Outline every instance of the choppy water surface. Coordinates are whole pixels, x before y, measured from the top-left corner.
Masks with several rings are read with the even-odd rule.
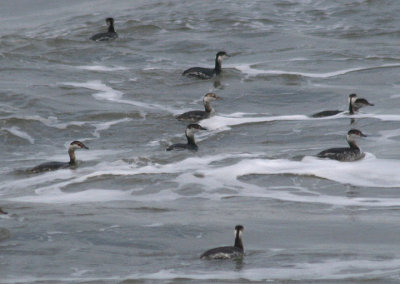
[[[10,215],[0,216],[0,283],[60,283],[225,282],[258,281],[314,283],[356,283],[365,282],[398,283],[400,279],[399,213],[400,205],[400,109],[400,54],[400,3],[395,1],[201,1],[57,1],[0,1],[0,84],[0,152],[0,204]],[[218,115],[200,123],[209,130],[198,134],[198,153],[164,151],[169,144],[184,141],[185,124],[173,117],[185,111],[202,108],[201,97],[210,90],[224,98],[214,103]],[[367,155],[363,161],[347,163],[317,159],[314,155],[325,148],[345,145],[344,135],[351,128],[358,128],[369,136],[359,142]],[[233,244],[233,227],[243,223],[246,257],[241,261],[201,261],[198,255],[213,246]],[[77,152],[79,168],[29,175],[23,170],[46,161],[68,161],[67,146],[73,140],[82,140],[91,150]],[[223,63],[224,73],[220,80],[199,81],[180,77],[183,70],[193,66],[212,66],[215,52],[225,50],[233,56]],[[376,105],[362,109],[352,122],[346,114],[324,119],[311,119],[310,114],[327,109],[347,109],[347,95],[354,92]],[[114,16],[119,39],[109,43],[88,41],[90,35],[105,29],[104,18]]]

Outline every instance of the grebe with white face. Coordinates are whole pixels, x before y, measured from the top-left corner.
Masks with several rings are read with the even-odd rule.
[[[75,141],[71,142],[69,147],[68,152],[70,158],[70,162],[47,162],[39,165],[31,169],[30,168],[30,172],[36,173],[46,171],[50,171],[59,169],[72,167],[76,166],[75,150],[80,149],[89,149],[89,148],[79,141]]]
[[[215,113],[214,109],[211,107],[210,102],[216,100],[221,99],[214,93],[207,93],[203,98],[203,102],[205,109],[205,111],[198,110],[194,111],[190,111],[182,114],[176,117],[179,120],[187,120],[191,121],[196,122],[200,120],[208,118]]]
[[[350,94],[348,99],[349,105],[349,114],[352,115],[357,112],[361,107],[368,106],[374,106],[374,104],[369,103],[366,99],[362,98],[358,98],[356,94]],[[326,111],[319,112],[311,116],[314,117],[314,118],[332,116],[340,113],[344,111],[336,110],[328,110]]]
[[[199,130],[206,130],[206,128],[204,128],[198,124],[189,124],[185,130],[185,134],[187,139],[187,143],[186,144],[180,143],[171,145],[166,149],[167,151],[176,150],[187,150],[196,151],[198,150],[198,146],[196,145],[194,137],[194,133],[198,131]]]
[[[349,112],[350,114],[354,114],[356,112],[361,108],[365,106],[374,106],[374,104],[369,103],[366,99],[362,98],[358,98],[356,94],[350,94],[349,97]]]
[[[107,18],[106,21],[106,23],[108,27],[108,31],[103,33],[99,33],[92,36],[90,39],[96,41],[106,41],[114,39],[118,37],[118,35],[115,31],[114,26],[114,19],[112,18]]]
[[[356,129],[352,129],[348,131],[346,139],[350,147],[338,148],[333,148],[325,150],[319,153],[316,157],[323,158],[327,158],[336,160],[341,161],[355,161],[364,158],[365,154],[361,150],[357,144],[356,145],[355,139],[359,137],[367,137],[361,131]]]
[[[235,228],[235,239],[234,246],[227,246],[214,248],[207,251],[203,253],[200,257],[200,258],[205,259],[226,259],[239,258],[243,257],[244,253],[244,249],[242,241],[242,236],[241,236],[244,229],[245,228],[241,225],[237,225]]]
[[[186,70],[182,73],[183,76],[199,78],[200,79],[209,79],[216,75],[220,74],[222,70],[221,66],[222,62],[222,60],[230,56],[226,53],[227,52],[221,51],[216,54],[215,63],[215,68],[214,68],[193,67]]]

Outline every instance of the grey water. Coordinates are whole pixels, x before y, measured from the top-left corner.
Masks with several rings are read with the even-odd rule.
[[[10,214],[0,216],[0,283],[223,283],[256,282],[289,283],[398,283],[400,279],[400,192],[400,109],[400,45],[400,2],[394,1],[355,0],[345,1],[288,0],[256,1],[117,1],[0,0],[0,7],[0,207]],[[183,142],[186,123],[175,120],[175,116],[189,110],[202,109],[202,96],[212,91],[224,99],[213,103],[217,115],[199,123],[209,130],[196,134],[199,152],[165,152],[167,145]],[[358,141],[366,155],[363,160],[349,163],[318,159],[314,156],[323,149],[346,146],[345,135],[350,128],[360,129],[369,136]],[[201,253],[213,247],[233,244],[233,229],[238,223],[244,226],[243,240],[246,254],[242,261],[205,261],[198,259]],[[76,151],[79,167],[37,174],[25,170],[47,161],[68,161],[67,147],[75,139],[83,142],[91,149]],[[213,67],[215,55],[221,49],[232,55],[222,63],[223,73],[219,79],[199,80],[181,77],[182,71],[192,66]],[[324,110],[347,110],[347,96],[354,92],[376,105],[364,108],[351,118],[345,113],[322,119],[311,118],[311,114]],[[88,40],[92,35],[106,30],[106,17],[114,17],[119,38],[111,42],[95,42]]]

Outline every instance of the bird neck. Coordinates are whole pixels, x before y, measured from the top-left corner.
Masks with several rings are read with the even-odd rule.
[[[220,74],[221,72],[221,60],[218,59],[218,55],[215,60],[215,72],[216,74]]]
[[[240,232],[241,231],[237,231],[236,234],[235,240],[234,247],[236,247],[242,250],[244,249],[243,246],[242,240],[240,234],[239,236]]]
[[[206,101],[202,102],[204,103],[205,110],[207,113],[211,113],[213,111],[213,107],[212,109],[210,102]]]
[[[349,112],[350,114],[354,114],[355,111],[353,105],[352,100],[350,100],[349,103]]]
[[[69,148],[68,152],[70,159],[70,160],[69,164],[72,165],[76,163],[75,152],[76,151],[72,148]]]
[[[195,136],[191,133],[187,133],[186,131],[185,135],[186,133],[186,137],[189,145],[196,145],[194,137]]]
[[[108,28],[108,32],[114,33],[115,31],[113,22],[112,24],[111,22]]]
[[[350,139],[347,140],[347,141],[351,149],[360,150],[359,146],[358,146],[354,140]]]

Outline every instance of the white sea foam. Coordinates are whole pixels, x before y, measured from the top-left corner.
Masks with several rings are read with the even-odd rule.
[[[370,113],[366,114],[360,113],[355,115],[349,116],[345,111],[336,115],[332,116],[318,118],[314,118],[309,116],[300,114],[273,116],[274,115],[268,116],[264,114],[258,114],[258,116],[254,114],[239,113],[235,113],[227,115],[216,115],[204,120],[200,122],[201,125],[209,130],[229,130],[231,126],[243,125],[244,124],[257,123],[279,121],[297,121],[324,120],[358,118],[368,118],[377,119],[383,121],[400,121],[400,115],[390,114],[376,114]]]
[[[71,126],[77,126],[92,125],[95,129],[93,133],[94,137],[99,137],[101,131],[108,130],[111,126],[133,120],[130,118],[124,118],[110,121],[100,122],[93,123],[89,121],[77,121],[63,122],[59,122],[58,118],[52,117],[44,118],[36,115],[32,116],[28,116],[20,115],[22,116],[14,115],[6,118],[15,118],[19,119],[28,120],[38,121],[49,127],[60,129],[66,129]],[[32,144],[34,144],[34,139],[28,134],[22,131],[17,127],[12,127],[10,128],[2,128],[2,129],[22,138],[28,140]]]
[[[300,263],[287,267],[256,268],[244,269],[237,271],[187,271],[181,272],[173,270],[161,270],[155,273],[141,274],[134,274],[129,277],[130,279],[153,280],[168,280],[181,279],[206,280],[210,281],[214,280],[244,280],[251,281],[286,280],[290,281],[325,280],[362,279],[375,279],[378,277],[388,277],[388,275],[398,276],[400,261],[398,259],[381,261],[369,260],[341,260],[337,259],[323,262],[313,263]]]
[[[120,160],[111,164],[102,163],[90,168],[83,168],[79,171],[63,170],[36,176],[25,179],[6,182],[2,187],[12,190],[22,190],[27,183],[36,189],[33,196],[26,195],[10,199],[15,201],[57,203],[104,202],[112,200],[162,201],[179,199],[185,197],[179,194],[179,189],[192,184],[196,184],[204,189],[195,196],[215,200],[225,197],[227,193],[219,193],[218,189],[223,188],[232,189],[229,195],[257,197],[293,202],[314,203],[337,206],[383,207],[400,206],[400,198],[362,197],[352,197],[331,195],[305,188],[293,186],[289,178],[287,186],[278,187],[274,186],[260,186],[243,182],[240,177],[253,174],[266,175],[286,174],[295,175],[304,175],[331,180],[339,183],[365,187],[386,188],[400,187],[400,177],[396,174],[400,164],[399,160],[378,159],[368,153],[365,159],[355,162],[343,162],[307,157],[300,161],[295,161],[283,159],[270,159],[260,158],[261,154],[223,154],[214,156],[196,157],[191,157],[175,163],[165,164],[150,164],[143,166],[128,164]],[[135,190],[140,192],[141,188],[134,188],[130,190],[119,190],[104,188],[89,189],[78,193],[63,192],[62,188],[88,181],[103,176],[134,176],[144,174],[150,175],[169,174],[178,174],[173,181],[178,185],[166,188],[158,192],[136,195]],[[232,164],[215,166],[215,161],[219,164],[225,160],[234,158],[241,160]],[[58,181],[49,185],[49,179]]]
[[[13,126],[14,127],[7,128],[3,128],[1,129],[7,131],[12,134],[14,134],[13,135],[26,140],[31,144],[34,144],[35,140],[34,138],[27,133],[21,130],[19,127]]]
[[[400,187],[400,176],[395,173],[400,165],[400,160],[378,159],[372,155],[367,153],[366,157],[362,160],[354,162],[341,162],[333,160],[327,160],[314,157],[306,157],[300,161],[294,161],[283,159],[245,159],[233,165],[201,171],[200,172],[207,176],[212,176],[219,179],[227,177],[227,172],[231,176],[237,177],[250,174],[286,174],[316,176],[345,184],[350,184],[355,186],[376,187],[391,188],[396,187]]]
[[[24,120],[31,121],[36,121],[40,122],[49,127],[60,129],[65,129],[70,126],[81,126],[85,124],[86,124],[86,122],[78,121],[72,121],[65,123],[61,123],[59,122],[57,117],[49,116],[51,117],[46,118],[36,115],[22,115],[14,114],[12,115],[3,117],[0,119],[11,119],[11,118]]]
[[[215,115],[208,119],[202,120],[200,123],[201,125],[209,130],[229,130],[230,126],[234,126],[252,123],[256,123],[276,121],[280,121],[285,120],[283,121],[298,120],[307,120],[314,119],[304,115],[294,115],[272,116],[263,116],[243,117],[247,114],[235,113],[233,115],[225,116]]]
[[[93,189],[72,193],[66,193],[56,190],[52,192],[41,195],[33,196],[23,196],[15,198],[11,198],[10,200],[20,202],[43,203],[57,204],[58,203],[82,203],[99,202],[103,202],[121,200],[126,200],[130,195],[130,191],[113,190]]]
[[[122,119],[105,122],[97,123],[93,124],[93,125],[95,128],[93,135],[98,138],[100,137],[100,132],[108,129],[112,126],[117,124],[126,122],[131,121],[133,120],[129,118],[124,118]]]
[[[148,195],[133,195],[133,190],[129,190],[101,189],[90,189],[73,193],[69,193],[61,191],[53,187],[51,191],[47,187],[45,192],[41,191],[37,191],[38,195],[27,195],[18,197],[10,198],[7,200],[18,202],[37,203],[60,204],[74,204],[85,203],[100,202],[121,201],[132,200],[144,202],[155,202],[159,201],[161,202],[177,200],[178,198],[182,198],[182,196],[170,191],[163,191]],[[141,188],[135,188],[135,190],[141,190]]]
[[[2,279],[0,283],[24,283],[41,282],[60,281],[69,282],[73,281],[92,282],[142,280],[157,280],[155,281],[167,280],[172,281],[176,279],[183,279],[209,281],[282,281],[304,281],[332,280],[340,281],[347,280],[351,281],[355,279],[361,280],[392,279],[398,279],[400,263],[400,259],[380,260],[374,260],[356,259],[352,260],[331,259],[321,262],[308,263],[306,262],[284,266],[264,267],[260,267],[236,270],[219,270],[215,271],[211,270],[185,270],[181,271],[172,269],[163,269],[153,273],[135,273],[123,276],[103,277],[83,276],[91,273],[87,271],[83,273],[74,273],[70,276],[64,277],[26,277],[22,276],[18,277],[8,276]]]
[[[161,223],[150,223],[152,224],[144,225],[142,226],[144,227],[161,227],[165,224]]]
[[[59,169],[61,170],[47,172],[40,174],[36,174],[30,175],[25,178],[15,179],[8,181],[3,181],[0,185],[0,191],[12,191],[16,192],[16,191],[25,189],[27,184],[31,187],[39,186],[43,184],[47,184],[49,181],[53,180],[63,181],[71,179],[74,175],[74,171],[69,169]]]
[[[97,93],[93,94],[94,97],[100,99],[113,101],[121,98],[123,94],[122,92],[115,90],[98,80],[94,80],[92,81],[88,81],[84,83],[70,82],[66,82],[61,85],[64,85],[71,86],[75,87],[91,89],[92,90],[99,91],[99,93]]]
[[[156,198],[153,194],[136,196],[131,196],[132,192],[140,190],[140,188],[135,188],[130,191],[122,191],[110,189],[91,189],[76,193],[66,193],[62,191],[63,188],[72,185],[82,183],[100,176],[132,176],[140,174],[155,174],[178,173],[183,169],[188,170],[194,170],[200,167],[205,168],[208,164],[218,160],[232,157],[232,155],[228,155],[209,156],[204,158],[196,157],[189,158],[179,162],[165,165],[155,164],[140,167],[120,161],[110,163],[102,162],[90,168],[81,168],[77,171],[66,169],[34,175],[23,179],[18,179],[1,183],[0,190],[16,191],[25,189],[27,183],[32,188],[37,188],[33,194],[9,199],[14,201],[31,202],[58,203],[63,202],[67,203],[96,202],[114,200],[123,200],[131,198],[136,200],[145,201],[156,201],[175,200],[183,196],[168,190],[156,193]],[[237,157],[254,157],[254,155],[242,154]],[[57,181],[48,185],[49,180]]]
[[[385,64],[376,66],[364,67],[358,67],[329,72],[321,73],[314,73],[294,71],[272,70],[264,70],[251,67],[256,64],[238,64],[230,67],[237,69],[243,73],[249,76],[256,76],[265,74],[268,75],[295,75],[304,77],[317,78],[329,78],[347,74],[352,72],[356,72],[370,70],[372,69],[383,68],[400,67],[400,64]]]
[[[98,80],[94,80],[92,81],[88,81],[84,83],[70,82],[66,82],[61,84],[61,85],[85,88],[97,91],[99,91],[91,95],[98,100],[104,100],[116,103],[132,105],[141,108],[152,110],[162,110],[167,111],[174,114],[178,114],[179,110],[171,108],[168,106],[164,106],[152,103],[153,104],[145,103],[141,102],[132,100],[122,99],[123,93],[114,89],[110,87]]]
[[[107,67],[108,66],[96,65],[92,65],[88,66],[76,66],[76,68],[85,70],[94,71],[105,72],[109,72],[125,70],[129,69],[129,68],[121,66]]]
[[[390,114],[357,114],[355,115],[350,117],[355,118],[374,118],[383,121],[400,121],[400,115]]]

